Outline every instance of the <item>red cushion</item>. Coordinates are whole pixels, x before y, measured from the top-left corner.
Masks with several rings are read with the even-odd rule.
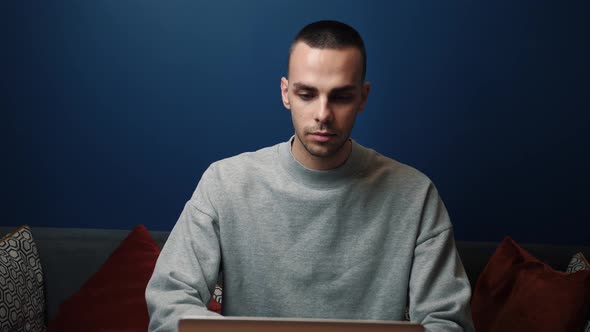
[[[550,266],[538,260],[519,246],[511,238],[506,237],[497,249],[477,281],[472,300],[472,310],[475,327],[478,332],[543,331],[582,331],[586,320],[590,312],[590,271],[581,271],[570,274],[553,270]]]
[[[88,332],[97,331],[147,331],[149,319],[145,297],[145,290],[154,268],[160,250],[144,226],[138,224],[127,237],[113,253],[97,273],[92,276],[82,287],[79,291],[62,304],[54,320],[50,322],[48,331],[59,331],[63,332],[72,331],[84,331]]]

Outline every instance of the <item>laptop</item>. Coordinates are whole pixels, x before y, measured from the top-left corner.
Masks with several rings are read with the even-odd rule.
[[[299,332],[303,331],[308,332],[423,332],[424,328],[420,325],[416,323],[396,321],[344,320],[322,319],[294,318],[273,318],[251,317],[228,317],[206,316],[189,316],[179,319],[178,332],[233,332],[237,331],[244,332]]]

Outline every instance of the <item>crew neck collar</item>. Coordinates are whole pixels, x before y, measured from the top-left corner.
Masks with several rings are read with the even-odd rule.
[[[309,187],[318,188],[332,188],[348,182],[364,169],[367,159],[367,150],[351,138],[352,148],[351,153],[345,163],[336,168],[327,170],[314,170],[306,167],[296,160],[291,151],[291,145],[295,136],[293,136],[286,142],[279,145],[279,161],[284,170],[296,181]]]

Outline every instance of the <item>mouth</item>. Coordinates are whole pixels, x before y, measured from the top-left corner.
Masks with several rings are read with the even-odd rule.
[[[336,134],[328,132],[313,132],[309,134],[312,138],[313,139],[319,142],[326,142],[336,136]]]

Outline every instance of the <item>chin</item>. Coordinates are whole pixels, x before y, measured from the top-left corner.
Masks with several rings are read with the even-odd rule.
[[[328,158],[338,154],[338,153],[344,144],[340,144],[337,142],[330,144],[325,144],[314,142],[309,142],[306,145],[306,150],[312,155],[319,158]]]

